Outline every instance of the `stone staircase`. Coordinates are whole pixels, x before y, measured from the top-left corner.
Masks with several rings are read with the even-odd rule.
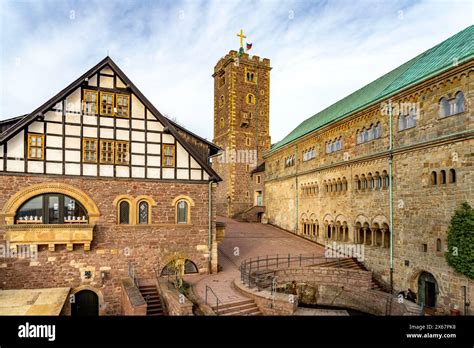
[[[346,258],[342,259],[338,259],[318,264],[312,266],[327,267],[337,267],[349,269],[357,269],[367,271],[369,271],[364,264],[357,260],[357,258]],[[389,289],[376,279],[372,274],[371,289],[374,290],[382,291],[386,292],[390,292]]]
[[[149,283],[139,283],[139,290],[144,299],[147,304],[147,316],[163,316],[164,314],[163,308],[161,302],[160,296],[158,291],[156,285],[152,285]]]
[[[257,316],[262,315],[259,309],[254,300],[250,299],[249,300],[245,300],[228,303],[217,306],[213,306],[212,309],[220,316]]]

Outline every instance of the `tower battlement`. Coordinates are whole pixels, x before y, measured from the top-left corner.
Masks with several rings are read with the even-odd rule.
[[[238,59],[238,63],[254,65],[257,64],[262,67],[267,67],[265,68],[271,69],[270,64],[270,59],[266,58],[262,58],[258,56],[254,55],[249,55],[248,53],[244,53],[239,56],[238,51],[232,50],[218,61],[214,68],[214,74],[218,73],[222,69],[230,63],[234,62]]]

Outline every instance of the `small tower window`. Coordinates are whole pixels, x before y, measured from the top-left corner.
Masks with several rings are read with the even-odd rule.
[[[219,103],[219,107],[223,107],[225,104],[225,99],[224,95],[221,95],[220,98]]]
[[[256,102],[255,96],[253,94],[249,93],[248,95],[247,93],[246,100],[247,104],[249,104],[254,105]]]
[[[225,122],[224,123],[224,119],[222,116],[220,119],[219,125],[221,129],[224,128]]]

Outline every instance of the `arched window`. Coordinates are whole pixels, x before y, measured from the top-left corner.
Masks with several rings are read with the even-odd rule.
[[[374,126],[373,128],[372,124],[368,130],[368,141],[370,141],[374,139]]]
[[[355,177],[355,186],[357,190],[361,190],[361,181],[358,176],[357,174]]]
[[[221,95],[220,97],[219,106],[222,107],[225,105],[225,99],[224,95]]]
[[[432,171],[431,174],[431,185],[437,185],[437,173],[434,171]]]
[[[49,193],[31,198],[20,206],[16,213],[15,220],[16,224],[51,224],[88,223],[88,215],[86,210],[80,202],[66,195],[54,193]]]
[[[361,179],[361,187],[363,190],[367,189],[367,181],[364,174],[363,176],[362,174]]]
[[[358,144],[362,143],[362,139],[361,135],[362,133],[358,130],[357,129],[356,136],[356,143]]]
[[[452,167],[449,171],[449,183],[455,183],[456,181],[456,174],[455,169],[452,169]]]
[[[187,224],[188,222],[188,204],[186,201],[182,200],[180,200],[177,204],[177,208],[176,206],[177,212],[177,223],[180,224]]]
[[[255,104],[255,96],[253,94],[249,93],[246,98],[247,104]]]
[[[130,204],[129,202],[124,200],[119,203],[119,224],[130,224]]]
[[[436,242],[436,248],[437,252],[441,252],[442,250],[442,246],[441,239],[438,238]]]
[[[445,170],[441,170],[440,173],[440,184],[446,184],[446,174]]]
[[[173,261],[166,265],[162,270],[160,275],[163,276],[171,275],[175,275],[177,271],[179,271],[180,270],[176,269],[176,265],[182,265],[180,266],[185,268],[182,271],[186,274],[198,273],[198,270],[196,264],[190,260],[186,259],[183,264],[181,259],[179,263],[177,262],[173,262]]]
[[[363,131],[363,142],[367,142],[369,138],[369,133],[367,129],[363,128],[362,133]]]
[[[219,122],[220,128],[224,128],[225,122],[224,124],[224,119],[222,116],[220,119],[220,124]]]
[[[149,222],[149,204],[145,201],[140,201],[138,205],[138,223],[141,224],[148,224]]]
[[[367,179],[368,183],[368,187],[369,189],[373,189],[374,187],[374,180],[371,173],[368,173]]]
[[[381,137],[381,124],[382,123],[378,122],[375,127],[374,130],[374,139],[377,139]]]
[[[460,91],[456,93],[454,107],[454,114],[461,113],[465,111],[464,104],[464,96],[463,92]]]
[[[416,126],[417,116],[417,111],[416,107],[412,107],[408,116],[407,123],[407,128],[412,128]]]
[[[406,129],[406,119],[405,115],[400,114],[399,117],[399,122],[398,127],[399,125],[399,131]]]
[[[440,112],[440,117],[446,117],[450,115],[450,105],[448,101],[445,97],[444,97],[440,99],[439,105],[440,109],[439,114]]]

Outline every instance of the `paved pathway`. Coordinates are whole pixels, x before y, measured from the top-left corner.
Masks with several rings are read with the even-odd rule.
[[[226,231],[224,240],[219,245],[219,264],[222,268],[222,271],[216,274],[200,276],[187,276],[186,280],[191,283],[197,296],[204,300],[205,296],[205,289],[206,285],[210,286],[222,302],[226,303],[246,299],[241,294],[236,292],[232,287],[234,279],[240,277],[239,266],[242,261],[251,257],[280,254],[284,255],[289,253],[293,255],[304,254],[314,254],[317,256],[324,256],[324,248],[314,243],[271,226],[258,223],[241,223],[230,219],[219,217],[218,220],[227,223]],[[215,298],[211,295],[209,298],[212,306]]]

